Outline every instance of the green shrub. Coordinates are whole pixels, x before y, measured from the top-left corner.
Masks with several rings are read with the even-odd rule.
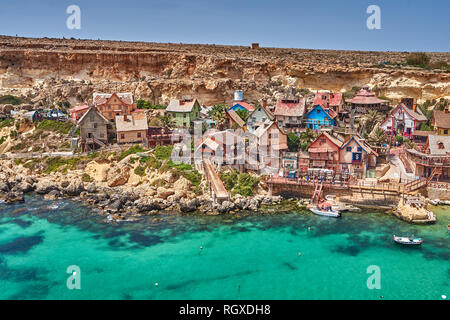
[[[0,129],[5,127],[9,127],[9,126],[13,125],[15,120],[8,118],[10,119],[1,120],[0,123]]]
[[[259,183],[259,178],[254,177],[247,173],[240,173],[235,170],[234,171],[221,174],[221,178],[227,190],[231,192],[232,195],[239,194],[246,197],[254,195],[254,190]]]
[[[173,146],[156,146],[154,150],[155,155],[157,160],[166,160],[170,159],[171,154],[173,149]]]
[[[5,104],[20,105],[22,102],[22,100],[18,97],[10,95],[5,95],[1,97],[0,98],[0,104]]]
[[[146,168],[147,167],[139,166],[135,168],[134,171],[135,174],[141,176],[145,176],[145,172]]]
[[[82,181],[85,182],[92,182],[92,178],[88,175],[90,174],[84,173],[83,173],[82,177]]]
[[[406,63],[409,65],[421,67],[425,68],[426,67],[427,67],[430,61],[430,59],[426,53],[420,52],[418,53],[411,53],[406,59]]]
[[[153,105],[149,102],[142,99],[138,99],[136,103],[137,103],[137,107],[140,109],[164,109],[168,106],[162,105]]]
[[[74,125],[71,122],[59,121],[45,119],[38,124],[37,129],[43,130],[46,131],[51,131],[64,134],[68,134]]]
[[[121,153],[120,160],[124,159],[126,157],[131,154],[134,154],[147,151],[143,148],[143,147],[139,145],[135,145],[126,150],[122,152]]]

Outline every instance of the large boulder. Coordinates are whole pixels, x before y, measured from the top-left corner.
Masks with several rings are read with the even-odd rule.
[[[43,180],[39,180],[35,185],[35,189],[36,193],[41,194],[46,194],[53,190],[57,190],[58,189],[56,183],[53,181],[46,179],[41,179]]]
[[[157,190],[157,197],[163,199],[167,199],[167,198],[175,193],[173,190],[164,188],[165,187],[158,187]]]
[[[190,212],[194,211],[199,207],[200,203],[201,202],[197,199],[192,199],[194,200],[181,200],[179,204],[180,210],[183,212]]]
[[[74,180],[70,182],[70,183],[64,190],[65,193],[71,196],[76,196],[80,195],[80,193],[84,191],[84,189],[83,182],[79,180]]]
[[[111,187],[115,187],[123,185],[127,183],[130,176],[130,167],[126,166],[120,170],[120,172],[113,176],[111,180],[109,181],[108,186]]]
[[[10,204],[11,203],[20,202],[24,202],[24,196],[23,192],[10,192],[6,194],[5,198],[5,202]]]
[[[180,197],[185,197],[192,186],[192,183],[184,177],[180,177],[173,185],[173,188],[176,195]]]

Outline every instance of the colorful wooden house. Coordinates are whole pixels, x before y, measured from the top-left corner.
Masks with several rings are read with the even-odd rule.
[[[352,109],[357,113],[364,114],[371,110],[384,111],[388,111],[390,108],[386,104],[388,101],[376,97],[375,93],[371,92],[371,91],[368,85],[366,85],[359,90],[355,97],[351,99],[345,101],[349,104],[349,108],[345,108],[348,112]]]
[[[108,132],[109,120],[104,117],[95,107],[90,107],[88,111],[84,114],[78,122],[80,129],[80,136],[81,146],[83,151],[87,151],[94,150],[100,147],[104,147],[108,142]]]
[[[417,110],[414,104],[412,109],[408,108],[404,103],[400,103],[386,118],[381,124],[381,128],[389,135],[395,136],[396,135],[400,135],[412,139],[414,135],[414,131],[419,129],[421,123],[426,122],[427,119],[418,108]]]
[[[329,108],[333,109],[336,113],[342,112],[343,110],[344,103],[343,94],[339,92],[340,93],[326,92],[317,92],[314,99],[313,105],[320,105],[325,109],[329,109]]]
[[[450,178],[450,136],[446,135],[434,135],[432,134],[428,136],[427,141],[423,150],[407,149],[407,156],[410,161],[414,165],[413,170],[416,176],[432,179],[436,177],[440,180]]]
[[[71,120],[73,123],[77,123],[85,113],[89,110],[90,106],[86,105],[80,105],[82,106],[77,106],[70,109],[69,110]]]
[[[322,132],[308,147],[309,159],[309,167],[312,168],[328,169],[336,171],[339,171],[340,157],[340,150],[344,142],[342,138],[338,136],[335,136],[326,132]]]
[[[444,111],[435,110],[433,113],[433,117],[432,124],[434,128],[436,133],[439,135],[450,135],[450,116],[449,107],[447,106]]]
[[[201,108],[200,104],[197,99],[193,99],[189,98],[190,99],[175,99],[171,100],[168,106],[165,111],[167,116],[171,118],[175,123],[177,127],[183,127],[187,128],[191,126],[194,121],[200,118],[200,112]]]
[[[116,116],[115,121],[116,122],[117,140],[118,143],[131,143],[142,142],[146,141],[148,132],[148,126],[147,117],[145,113],[136,113],[132,115],[128,115]]]
[[[323,127],[336,126],[336,120],[337,114],[331,109],[326,109],[320,105],[315,105],[305,116],[305,123],[307,127],[312,129],[317,130]]]
[[[352,136],[343,144],[340,150],[340,172],[346,172],[359,179],[366,177],[367,171],[368,169],[376,167],[378,154],[361,138],[357,136]]]
[[[305,113],[305,99],[298,97],[289,97],[291,98],[279,99],[277,100],[277,104],[274,111],[274,115],[279,127],[284,129],[293,128],[297,128],[301,127]]]
[[[275,118],[274,114],[270,111],[263,105],[258,105],[254,111],[249,114],[249,116],[247,120],[247,129],[250,133],[254,133],[259,126],[268,121],[273,121]]]
[[[94,105],[102,114],[106,118],[111,121],[114,121],[116,116],[129,115],[137,110],[137,105],[133,103],[133,97],[131,93],[114,93],[110,94],[102,93],[93,93],[93,101]]]
[[[278,170],[281,165],[281,158],[284,152],[288,150],[287,139],[287,135],[278,125],[276,121],[268,121],[258,127],[254,133],[256,140],[256,146],[258,162],[258,171],[263,172],[266,168],[270,170],[274,169]]]

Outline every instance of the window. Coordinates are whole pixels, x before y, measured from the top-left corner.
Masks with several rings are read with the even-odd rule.
[[[109,114],[109,117],[112,117],[112,112],[107,113]]]
[[[96,122],[95,124],[94,122],[93,126],[96,130],[98,124]]]
[[[321,110],[320,112],[320,109],[315,110],[317,111],[317,114],[320,114]]]
[[[101,111],[103,111],[103,107],[101,105],[100,110]]]
[[[94,113],[91,113],[90,116],[90,121],[93,122],[95,121],[95,117]]]
[[[141,132],[138,132],[137,135],[138,138],[141,138]]]
[[[111,110],[111,106],[109,105],[107,106],[108,110]]]
[[[362,150],[362,147],[358,147],[357,150],[359,152],[363,151]]]
[[[187,114],[185,112],[183,115],[183,118],[186,118],[187,116]]]
[[[125,110],[128,110],[128,106],[125,106]]]
[[[444,134],[447,135],[448,134],[448,130],[444,130]]]
[[[326,143],[326,139],[321,139],[320,143],[322,144]]]
[[[125,138],[124,134],[121,134],[121,139],[124,139]]]
[[[438,142],[438,148],[441,149],[445,149],[444,144],[443,142]]]
[[[346,151],[351,152],[352,151],[352,147],[348,146],[347,148],[346,146]]]

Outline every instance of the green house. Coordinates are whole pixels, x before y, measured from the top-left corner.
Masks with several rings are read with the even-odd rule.
[[[171,100],[166,110],[166,115],[172,119],[173,119],[177,127],[190,127],[192,124],[192,122],[200,117],[200,112],[201,108],[199,103],[197,99],[178,99],[176,100]]]

